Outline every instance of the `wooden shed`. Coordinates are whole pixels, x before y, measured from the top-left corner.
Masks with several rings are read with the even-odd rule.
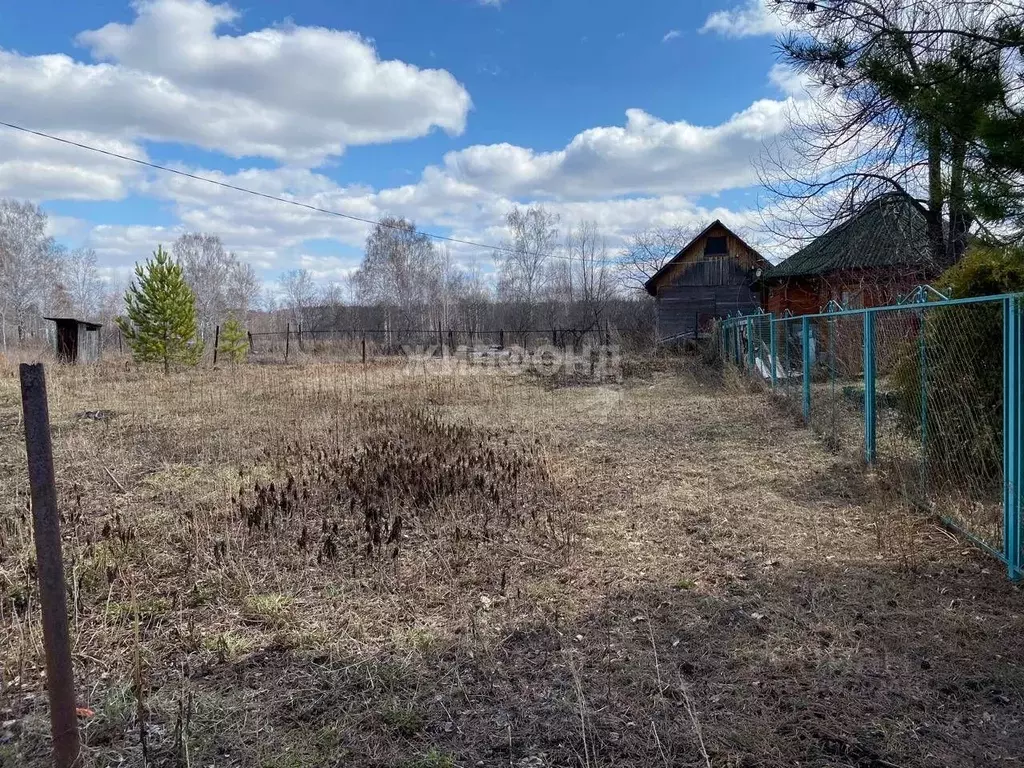
[[[766,311],[781,314],[787,311],[795,315],[819,313],[831,300],[851,309],[892,304],[916,286],[931,281],[943,271],[944,265],[933,263],[930,250],[926,214],[917,201],[902,193],[888,193],[868,202],[854,215],[811,242],[784,261],[765,271],[762,277]]]
[[[56,356],[59,362],[72,364],[96,362],[100,358],[101,342],[101,324],[72,318],[49,317],[44,319],[52,321],[56,324],[55,347]]]
[[[716,220],[687,245],[646,282],[645,289],[657,302],[657,339],[662,342],[699,337],[709,333],[713,320],[740,312],[748,313],[760,307],[760,297],[754,286],[762,271],[771,266],[768,261],[720,221]]]

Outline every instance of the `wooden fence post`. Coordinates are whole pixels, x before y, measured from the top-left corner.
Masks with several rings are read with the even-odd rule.
[[[217,364],[219,343],[219,324],[215,329],[215,343],[213,353],[213,364],[216,365]]]
[[[79,764],[80,746],[77,718],[60,533],[44,367],[38,364],[20,364],[20,374],[26,448],[32,507],[37,569],[39,584],[54,760],[57,768],[71,768]]]
[[[362,337],[362,363],[365,367],[367,361],[366,344],[365,332]]]
[[[499,329],[499,347],[500,349],[504,349],[504,329]]]
[[[285,360],[286,364],[288,362],[290,347],[290,322],[286,324],[286,339]]]
[[[297,326],[297,337],[298,345],[300,352],[302,349],[302,325],[300,321]]]
[[[250,353],[254,352],[254,342],[252,332],[247,330],[248,345]]]

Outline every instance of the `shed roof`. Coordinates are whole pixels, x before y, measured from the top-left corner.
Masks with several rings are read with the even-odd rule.
[[[658,281],[675,265],[684,258],[687,251],[696,243],[704,237],[712,230],[717,227],[724,229],[728,234],[732,236],[758,259],[762,261],[766,268],[770,263],[759,252],[748,244],[720,220],[716,219],[689,242],[670,260],[663,265],[660,269],[645,282],[644,287],[647,292],[653,296],[657,293],[656,286]]]
[[[88,330],[93,330],[101,328],[102,324],[90,321],[68,317],[44,317],[45,320],[53,321],[59,323],[63,322],[68,323],[74,323],[86,326]]]
[[[869,202],[855,215],[814,240],[782,262],[766,271],[762,278],[766,280],[804,276],[811,276],[852,269],[864,269],[899,266],[933,267],[925,211],[916,200],[903,193],[887,193]]]

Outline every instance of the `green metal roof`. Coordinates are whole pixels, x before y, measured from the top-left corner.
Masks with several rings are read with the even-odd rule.
[[[928,269],[932,267],[925,214],[920,205],[909,196],[899,193],[890,193],[875,199],[864,206],[859,213],[816,239],[779,264],[767,270],[761,278],[766,280],[804,276],[820,275],[843,270],[885,267],[917,267]]]

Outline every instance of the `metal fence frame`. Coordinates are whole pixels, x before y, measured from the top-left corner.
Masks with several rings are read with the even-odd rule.
[[[1024,578],[1024,553],[1022,549],[1022,503],[1021,484],[1024,480],[1024,410],[1021,406],[1024,382],[1024,293],[953,299],[943,298],[927,285],[915,290],[905,303],[850,310],[833,304],[816,314],[779,316],[761,311],[752,314],[729,317],[719,322],[716,337],[717,351],[722,360],[770,386],[775,393],[787,382],[780,381],[780,370],[786,372],[785,378],[800,378],[800,410],[805,423],[810,424],[812,409],[812,360],[815,356],[811,331],[812,323],[824,321],[833,329],[837,320],[861,320],[862,330],[860,371],[863,382],[863,445],[859,452],[867,466],[878,462],[877,439],[878,407],[876,399],[877,354],[876,341],[876,320],[885,313],[917,313],[920,339],[921,403],[920,423],[922,450],[927,439],[928,403],[934,392],[925,392],[925,313],[943,308],[976,305],[1000,307],[1003,339],[1002,361],[1002,546],[992,546],[962,524],[939,511],[943,521],[1005,564],[1010,578],[1016,580]],[[791,344],[797,324],[799,328],[799,352],[802,362],[798,375],[791,363]]]

